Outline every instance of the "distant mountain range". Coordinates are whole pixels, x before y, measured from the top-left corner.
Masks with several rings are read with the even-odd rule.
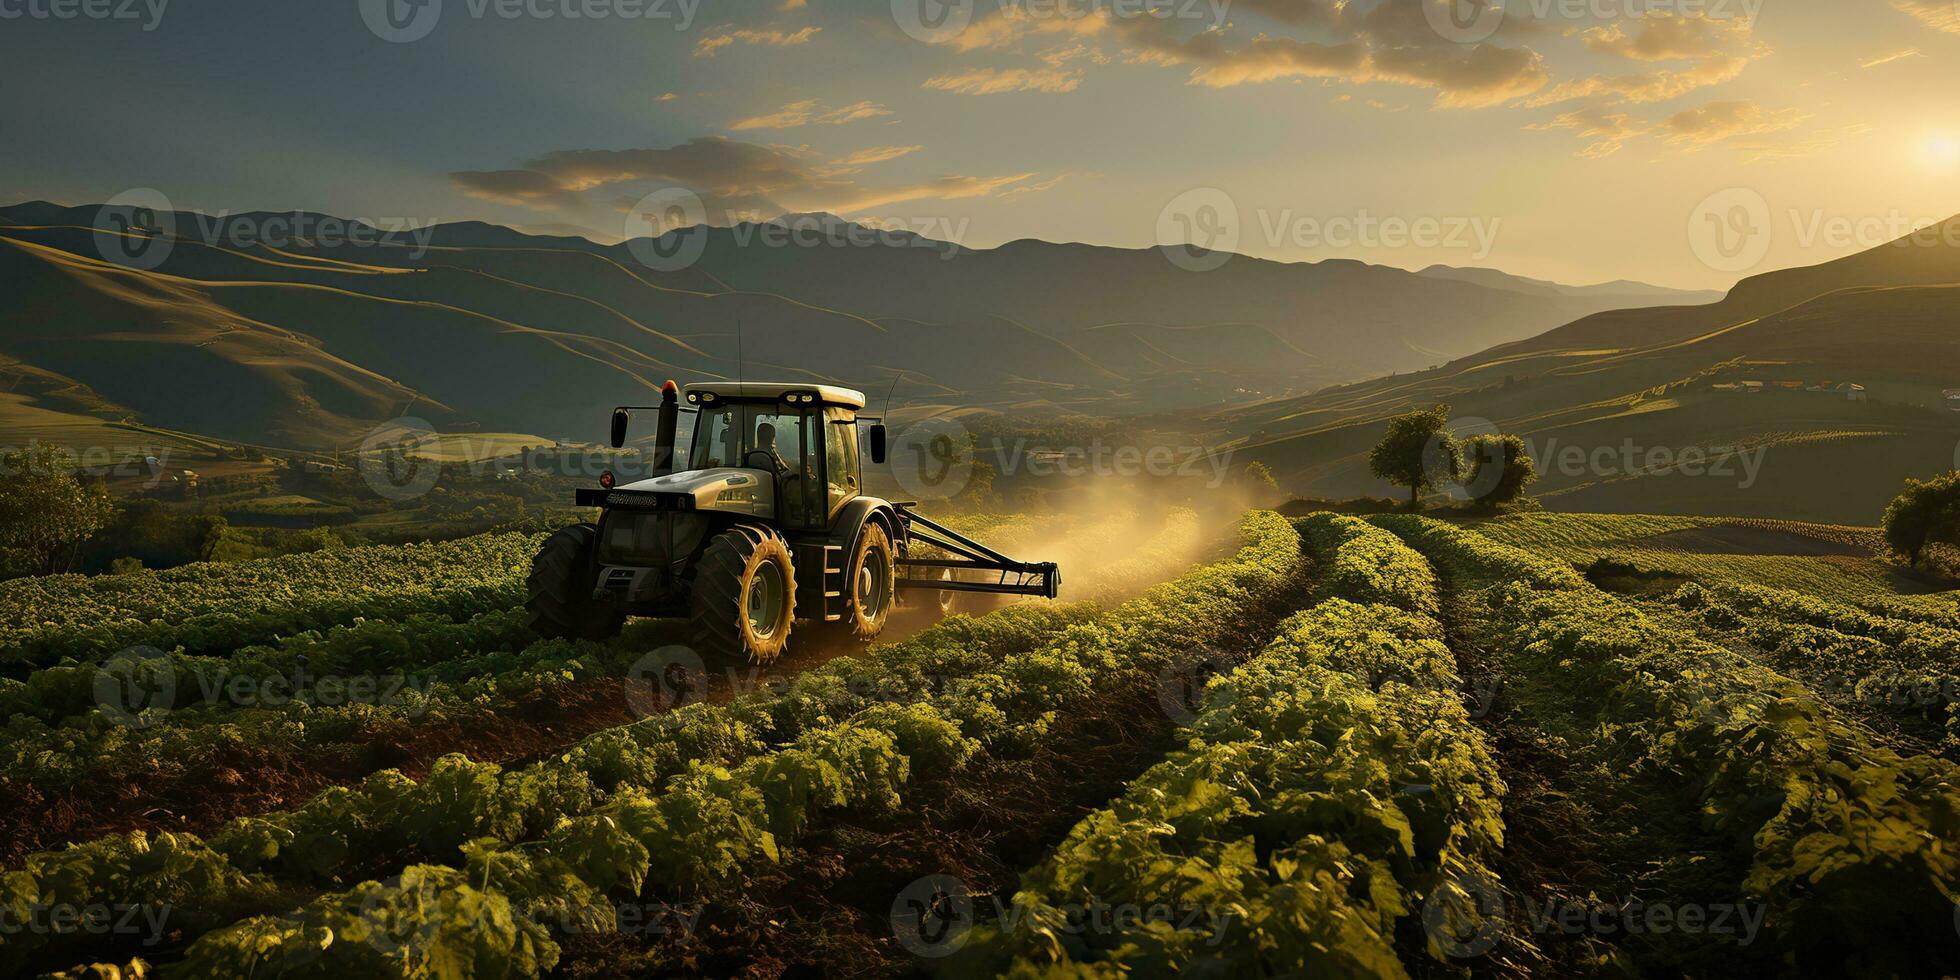
[[[1760,275],[1741,282],[1718,304],[1604,311],[1534,337],[1500,345],[1434,369],[1218,411],[1209,418],[1217,441],[1269,464],[1291,489],[1317,495],[1389,494],[1392,488],[1368,475],[1366,455],[1390,415],[1445,402],[1474,431],[1477,420],[1528,437],[1544,475],[1536,491],[1547,505],[1560,510],[1761,516],[1872,524],[1904,479],[1953,470],[1960,447],[1960,414],[1945,394],[1960,384],[1960,217],[1936,229],[1821,265]],[[1724,473],[1690,473],[1673,464],[1686,449],[1692,457],[1730,455]]]
[[[985,250],[859,227],[829,215],[795,215],[760,225],[694,229],[612,246],[469,221],[387,235],[321,214],[157,215],[33,202],[0,208],[0,275],[11,287],[0,313],[0,422],[15,433],[86,442],[106,427],[285,448],[347,447],[380,421],[409,413],[450,429],[598,440],[610,405],[646,401],[666,378],[780,377],[833,379],[880,394],[913,412],[944,409],[1109,414],[1204,408],[1282,397],[1390,372],[1410,371],[1528,337],[1607,309],[1709,299],[1635,284],[1571,288],[1480,270],[1422,274],[1350,261],[1286,264],[1237,255],[1211,272],[1181,270],[1157,250],[1021,241]],[[691,264],[667,261],[698,248]]]
[[[1587,286],[1572,286],[1545,280],[1516,276],[1495,269],[1433,265],[1419,271],[1419,275],[1472,283],[1534,295],[1553,295],[1596,298],[1613,301],[1623,306],[1662,305],[1701,305],[1720,301],[1726,294],[1713,290],[1692,291],[1668,288],[1630,280],[1622,280]]]

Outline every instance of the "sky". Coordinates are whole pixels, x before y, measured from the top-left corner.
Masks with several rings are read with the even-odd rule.
[[[1441,262],[1584,284],[1626,278],[1679,287],[1720,288],[1751,274],[1859,252],[1960,212],[1960,6],[1946,0],[1513,0],[1498,8],[1467,0],[567,0],[0,0],[0,199],[90,203],[151,191],[185,211],[315,210],[392,225],[471,219],[611,241],[698,220],[716,224],[814,210],[983,248],[1026,237],[1138,248],[1180,241],[1290,262],[1348,258],[1414,269]]]

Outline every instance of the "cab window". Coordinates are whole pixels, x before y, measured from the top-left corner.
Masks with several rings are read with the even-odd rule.
[[[859,481],[858,429],[854,413],[842,408],[832,407],[824,410],[826,458],[826,481],[830,513],[834,513],[860,492]]]

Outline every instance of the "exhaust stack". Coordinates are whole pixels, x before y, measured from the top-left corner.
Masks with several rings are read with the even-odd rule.
[[[678,415],[678,387],[671,378],[663,386],[657,414],[655,448],[651,475],[658,476],[674,472],[675,466],[674,458]]]

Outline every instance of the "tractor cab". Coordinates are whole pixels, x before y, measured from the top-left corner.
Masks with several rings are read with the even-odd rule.
[[[858,414],[865,407],[862,393],[840,387],[739,383],[724,384],[691,384],[684,389],[683,400],[696,411],[684,472],[705,473],[731,469],[744,471],[757,481],[753,492],[738,487],[720,494],[733,504],[749,503],[752,516],[773,518],[784,530],[820,531],[829,528],[832,518],[862,491]]]

